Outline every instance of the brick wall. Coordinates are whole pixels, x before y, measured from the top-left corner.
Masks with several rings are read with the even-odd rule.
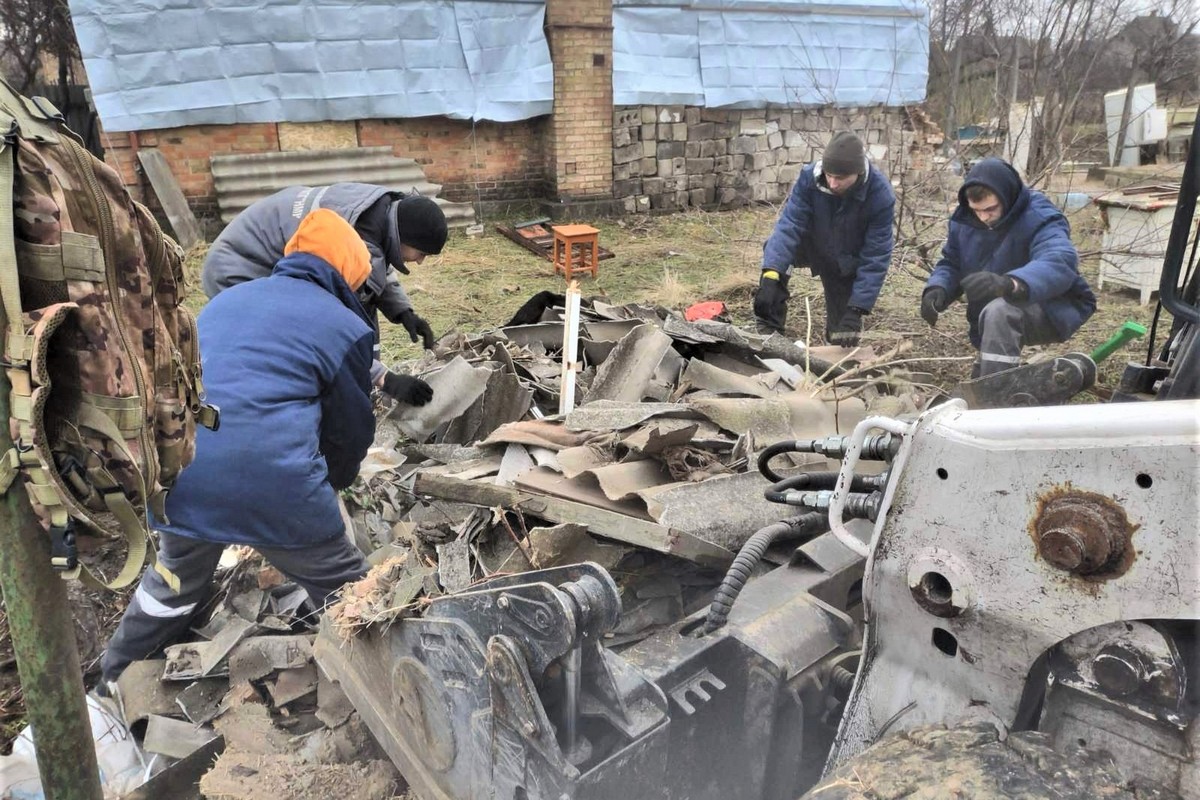
[[[612,0],[547,0],[546,30],[554,67],[554,106],[547,149],[554,196],[561,200],[612,196]]]
[[[416,159],[431,182],[443,185],[442,196],[455,202],[466,202],[542,198],[548,194],[545,142],[549,125],[546,116],[512,123],[469,122],[438,117],[400,120],[363,120],[356,123],[357,146],[391,146],[396,155]],[[158,148],[164,155],[196,216],[211,220],[219,216],[209,158],[214,155],[280,151],[280,137],[276,123],[199,126],[139,132],[133,137],[122,132],[104,137],[106,161],[117,169],[135,197],[156,205],[134,166],[136,148]]]
[[[547,168],[545,148],[549,118],[542,117],[510,123],[476,122],[452,120],[440,117],[400,120],[363,120],[358,123],[358,144],[363,147],[390,145],[396,155],[415,159],[422,166],[428,179],[443,186],[441,196],[457,202],[474,202],[481,198],[486,201],[537,198],[545,196],[547,185]]]

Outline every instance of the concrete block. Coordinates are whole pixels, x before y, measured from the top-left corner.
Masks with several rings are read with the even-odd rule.
[[[632,127],[638,125],[641,120],[640,108],[633,108],[631,109],[624,109],[614,112],[613,119],[613,128],[628,127]]]
[[[889,149],[886,145],[878,144],[870,144],[866,146],[867,155],[872,161],[881,162],[887,158]]]
[[[674,163],[672,159],[666,158],[661,158],[657,160],[657,176],[664,178],[669,177],[674,175]]]
[[[697,155],[688,157],[714,157],[723,153],[717,153],[717,141],[709,139],[698,143],[699,145]]]
[[[653,196],[657,194],[661,194],[663,190],[664,179],[658,177],[654,178],[642,178],[642,184],[643,192],[647,195]]]
[[[687,188],[689,191],[694,189],[703,188],[705,175],[699,174],[688,174],[687,179]]]
[[[613,191],[614,197],[620,198],[633,196],[639,194],[642,190],[642,180],[639,178],[627,180],[613,180]]]
[[[700,174],[710,172],[714,169],[714,158],[691,158],[686,160],[686,170],[688,174]]]
[[[640,125],[640,138],[642,142],[654,141],[656,138],[657,128],[656,124],[650,123],[652,124],[644,124]]]
[[[619,164],[614,164],[613,169],[613,182],[626,180],[631,177],[631,164],[636,164],[640,162],[629,162],[631,163]]]
[[[642,124],[652,124],[657,122],[657,110],[655,106],[642,106],[640,109],[640,120]]]
[[[781,130],[777,120],[768,120],[765,124],[765,133],[769,135],[777,133]]]
[[[612,132],[613,140],[613,146],[617,148],[628,146],[633,140],[630,134],[630,128],[626,127],[614,127]]]
[[[769,136],[764,133],[754,137],[756,144],[756,152],[766,151],[770,149],[769,140]]]
[[[653,176],[657,174],[657,159],[653,157],[645,157],[640,160],[641,172],[642,176]]]
[[[687,141],[688,137],[687,123],[678,122],[671,125],[671,141]]]
[[[642,148],[642,157],[657,157],[657,142],[652,139],[649,140],[644,140],[641,142]]]
[[[626,213],[636,213],[638,209],[637,206],[638,197],[627,197],[623,199],[623,208]]]
[[[793,113],[789,111],[785,111],[780,114],[778,121],[779,131],[788,131],[792,129],[793,117]]]
[[[627,145],[623,147],[614,148],[613,155],[613,160],[614,164],[620,164],[627,163],[642,157],[642,144],[640,142]]]
[[[779,171],[774,165],[769,165],[762,169],[758,179],[761,182],[772,184],[777,183],[779,179]]]
[[[751,169],[758,171],[774,164],[774,157],[772,153],[766,152],[755,152],[752,157]]]
[[[686,149],[686,143],[681,141],[677,142],[664,141],[657,144],[656,152],[656,156],[659,160],[681,157],[685,157]]]
[[[681,105],[673,105],[669,106],[659,106],[658,109],[657,121],[661,124],[668,123],[678,123],[684,121],[684,107]]]
[[[685,107],[684,121],[690,126],[701,122],[701,111],[699,107]]]
[[[688,122],[688,137],[689,141],[699,141],[713,138],[715,130],[715,124],[711,122],[698,122]]]
[[[636,206],[636,211],[639,213],[644,213],[650,210],[651,205],[649,196],[643,195],[635,198]]]
[[[798,178],[803,167],[799,165],[793,165],[789,164],[779,168],[778,173],[778,178],[780,182],[790,186],[794,184]]]
[[[687,141],[685,149],[685,158],[696,158],[700,157],[701,145],[702,143],[698,141]]]
[[[788,163],[797,164],[804,164],[808,162],[810,155],[810,149],[806,145],[796,147],[788,148]]]
[[[718,122],[714,124],[714,138],[721,139],[732,139],[740,134],[740,127],[738,122]]]
[[[739,133],[745,136],[751,136],[764,135],[766,132],[766,124],[765,119],[748,119],[744,117],[740,120],[739,127]]]
[[[767,138],[768,140],[768,150],[774,150],[783,146],[784,139],[783,134],[778,131],[768,134]]]
[[[806,141],[800,132],[793,130],[788,130],[783,133],[783,145],[789,148],[801,145]]]
[[[730,140],[729,147],[730,154],[752,154],[756,152],[757,148],[757,142],[754,136],[739,136]]]
[[[687,160],[683,157],[672,158],[672,170],[674,175],[678,176],[687,174]]]
[[[712,205],[715,201],[715,189],[711,188],[702,188],[698,189],[693,189],[689,191],[689,200],[691,206],[698,207]]]
[[[718,184],[719,176],[715,173],[709,173],[701,176],[701,187],[708,189],[714,189]]]

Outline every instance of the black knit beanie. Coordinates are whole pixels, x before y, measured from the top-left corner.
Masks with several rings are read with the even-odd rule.
[[[858,175],[864,172],[864,149],[862,141],[853,133],[848,131],[840,131],[834,134],[824,152],[822,159],[822,173],[841,176],[848,175]]]
[[[396,204],[396,220],[399,240],[401,244],[409,245],[426,254],[435,255],[441,252],[447,240],[448,234],[447,222],[444,213],[434,200],[421,196],[414,195],[405,197]]]

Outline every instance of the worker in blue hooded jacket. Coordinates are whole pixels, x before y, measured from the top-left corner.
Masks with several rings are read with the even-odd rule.
[[[1078,254],[1070,238],[1070,225],[1064,216],[1043,194],[1026,187],[1013,166],[998,158],[986,158],[977,163],[969,172],[959,192],[959,205],[950,218],[948,235],[941,258],[927,282],[921,302],[921,315],[932,327],[950,304],[965,294],[971,342],[979,351],[976,374],[981,376],[1018,366],[1022,346],[1065,342],[1096,310],[1096,298],[1078,270]]]
[[[366,574],[366,560],[346,535],[336,493],[352,483],[374,437],[375,422],[370,395],[374,330],[357,293],[372,269],[366,245],[348,222],[331,210],[319,209],[303,218],[270,277],[239,283],[214,296],[198,317],[198,330],[208,399],[221,408],[221,427],[197,432],[195,460],[180,476],[166,500],[164,517],[151,520],[159,536],[158,562],[145,572],[101,661],[106,687],[133,661],[150,657],[187,631],[193,616],[209,597],[211,579],[226,545],[250,545],[304,590],[319,610],[339,587]]]
[[[820,160],[803,168],[764,248],[760,284],[754,300],[754,310],[760,330],[783,333],[786,321],[789,281],[793,265],[807,266],[821,281],[824,290],[826,317],[826,340],[844,346],[856,346],[863,327],[863,318],[871,312],[884,282],[892,254],[895,197],[887,177],[867,159],[861,140],[850,131],[840,131],[832,137]]]

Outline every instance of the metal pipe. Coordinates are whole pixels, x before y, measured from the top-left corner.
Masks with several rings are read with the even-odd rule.
[[[55,800],[104,800],[82,681],[82,674],[65,584],[51,566],[48,538],[38,523],[19,477],[4,496],[0,506],[0,584],[7,613],[11,639],[37,754],[37,762],[44,795]],[[8,425],[11,387],[7,371],[0,368],[0,422],[0,454],[7,453],[13,446]]]
[[[1177,285],[1186,248],[1192,229],[1192,221],[1200,188],[1200,152],[1194,144],[1200,135],[1200,115],[1194,124],[1192,141],[1193,145],[1186,162],[1172,227],[1165,254],[1160,280],[1160,303],[1178,319],[1195,324],[1200,323],[1200,311],[1186,302],[1181,296]]]
[[[563,658],[564,676],[566,685],[565,698],[565,718],[564,722],[565,738],[564,751],[570,759],[576,751],[578,737],[579,693],[581,674],[581,644],[577,642]]]

